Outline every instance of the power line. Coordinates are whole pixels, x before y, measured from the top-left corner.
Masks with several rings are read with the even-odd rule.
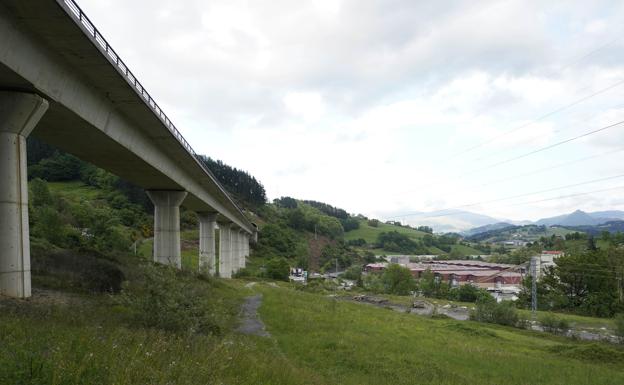
[[[574,197],[587,195],[595,193],[610,191],[624,188],[624,184],[620,186],[617,186],[610,188],[595,190],[587,192],[573,194],[565,195],[557,197],[538,200],[526,202],[521,203],[507,206],[508,207],[520,206],[530,204],[539,203],[556,200]]]
[[[574,164],[589,160],[598,158],[620,152],[624,151],[624,148],[620,148],[615,150],[601,153],[577,159],[567,162],[559,163],[559,164],[543,168],[529,172],[515,175],[511,177],[497,180],[486,183],[479,186],[484,187],[498,183],[520,178],[533,175]]]
[[[533,195],[574,187],[620,178],[624,177],[624,173],[612,176],[576,183],[532,192],[491,200],[473,203],[456,206],[452,208],[441,210],[442,211],[455,210],[470,207],[486,204],[493,203]],[[394,218],[398,218],[410,216],[421,213],[412,213],[410,214],[400,215],[387,218],[387,219]],[[452,213],[448,214],[440,215],[438,216],[452,215]]]
[[[503,150],[495,152],[480,156],[469,161],[471,162],[475,162],[485,160],[490,158],[495,157],[500,154],[507,152],[508,150],[504,149]],[[623,107],[624,107],[624,104],[619,103],[617,104],[612,106],[608,108],[606,108],[606,112],[607,111],[614,109],[619,109]],[[576,122],[585,122],[589,121],[592,117],[590,117],[583,119]],[[530,137],[534,139],[540,137],[538,136],[532,136]],[[555,134],[560,131],[562,130],[556,130],[558,131],[554,131]]]
[[[560,196],[556,197],[524,202],[515,204],[504,205],[499,207],[510,207],[521,206],[530,204],[562,199],[602,192],[620,189],[624,189],[624,185],[590,191]],[[448,216],[456,214],[455,212],[444,213],[431,215],[426,215],[426,213],[410,213],[401,215],[386,217],[385,220],[409,217],[419,217],[420,219],[424,219]],[[439,210],[437,211],[442,211],[457,210],[462,208],[491,203],[491,201],[483,201],[485,202],[474,203],[474,204],[458,206],[451,208]],[[570,187],[571,186],[565,186],[558,189]],[[584,182],[580,184],[586,184],[589,182]]]
[[[613,44],[622,39],[622,38],[623,37],[619,36],[614,39],[602,45],[597,48],[586,53],[572,60],[565,65],[560,67],[558,71],[562,71],[568,68],[577,63],[582,61],[596,53]]]
[[[449,160],[456,158],[456,157],[473,151],[497,140],[512,133],[532,125],[547,118],[557,114],[601,94],[606,92],[623,84],[624,84],[624,78],[616,82],[616,83],[572,102],[540,116],[528,122],[504,132],[469,148],[453,155],[446,159]]]
[[[471,171],[463,174],[464,176],[473,174],[482,171],[486,170],[521,159],[525,158],[532,155],[549,150],[556,147],[560,146],[579,139],[598,133],[617,126],[623,124],[624,124],[624,120],[600,128],[595,130],[590,131],[574,137],[540,148],[521,155],[517,156],[498,162],[492,164],[483,168]]]
[[[624,120],[585,133],[558,142],[529,152],[491,164],[490,165],[457,175],[455,179],[462,179],[468,176],[484,171],[531,156],[532,155],[553,149],[566,144],[604,131],[617,126],[624,124]],[[393,194],[398,195],[404,194],[420,189],[411,189]],[[443,184],[439,182],[433,184],[429,184],[428,187],[434,186]]]

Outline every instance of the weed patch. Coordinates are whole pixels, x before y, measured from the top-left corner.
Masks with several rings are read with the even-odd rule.
[[[590,344],[570,345],[559,345],[549,348],[550,351],[569,358],[573,358],[579,360],[600,363],[618,363],[620,364],[624,362],[624,350],[615,348],[608,345],[596,343],[588,343]]]
[[[232,319],[237,313],[240,300],[233,298],[214,294],[213,280],[203,275],[199,281],[194,275],[163,266],[158,266],[147,264],[139,267],[141,280],[124,283],[123,291],[115,300],[118,306],[116,310],[120,313],[125,315],[130,325],[149,328],[155,328],[169,331],[219,335],[232,326]]]
[[[486,337],[499,338],[497,333],[489,329],[482,327],[478,328],[464,323],[455,322],[453,323],[449,323],[445,328],[449,330],[461,333],[468,336],[475,337]]]

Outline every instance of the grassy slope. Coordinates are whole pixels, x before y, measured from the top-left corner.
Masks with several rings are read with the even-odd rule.
[[[434,320],[364,305],[337,301],[321,295],[299,292],[286,287],[273,288],[265,284],[257,284],[254,289],[263,293],[264,297],[260,313],[272,337],[268,339],[234,333],[235,322],[220,336],[190,335],[129,326],[124,320],[124,313],[105,295],[70,295],[71,302],[42,303],[38,301],[0,301],[0,384],[198,384],[211,383],[234,384],[358,384],[534,384],[612,384],[624,382],[624,363],[611,363],[613,354],[624,354],[606,345],[591,345],[567,339],[497,326],[445,320]],[[241,281],[219,281],[210,296],[229,306],[254,292]],[[582,360],[566,357],[562,352],[569,351],[595,360]]]
[[[452,250],[455,251],[455,250],[459,252],[463,255],[479,255],[484,254],[484,253],[469,246],[458,244],[454,245],[452,245]]]
[[[359,228],[345,233],[345,240],[363,239],[368,243],[375,243],[379,234],[383,232],[396,231],[405,234],[414,239],[418,240],[422,238],[426,233],[413,229],[380,223],[377,228],[368,225],[367,221],[361,220]],[[464,255],[478,255],[482,253],[475,249],[468,246],[460,245],[455,245],[451,247],[457,250]],[[444,252],[434,247],[428,247],[429,251],[434,254],[447,254]],[[395,252],[391,252],[379,249],[372,250],[377,254],[398,254]]]
[[[263,289],[265,300],[261,313],[271,332],[285,354],[299,366],[316,371],[324,383],[361,385],[368,384],[605,384],[624,383],[624,361],[607,363],[601,355],[623,354],[608,347],[577,342],[568,339],[503,327],[448,320],[434,320],[353,303],[345,303],[307,293],[294,292],[286,289]],[[564,354],[574,354],[586,360],[570,359]]]
[[[289,361],[283,357],[270,340],[239,335],[228,329],[223,336],[189,335],[129,326],[122,321],[123,315],[107,296],[73,296],[74,300],[71,304],[42,304],[35,301],[0,301],[0,371],[0,384],[138,384],[168,384],[191,385],[213,383],[240,384],[302,384],[306,382],[297,377],[306,371],[293,368]],[[249,293],[245,290],[224,285],[213,294],[221,298],[236,297],[241,298]]]
[[[552,314],[569,322],[570,326],[574,327],[595,329],[606,328],[612,333],[615,327],[615,321],[611,318],[603,318],[584,316],[557,312]],[[385,298],[394,303],[406,306],[411,306],[414,300],[414,298],[410,296],[401,296],[385,294],[376,294],[373,296]],[[426,298],[426,300],[439,306],[449,305],[464,306],[470,308],[474,308],[475,304],[470,302],[451,301],[451,300],[431,298]],[[520,316],[526,319],[531,319],[532,313],[530,310],[518,309]],[[354,293],[345,292],[340,296],[351,297]],[[550,312],[543,311],[537,311],[537,317]]]
[[[417,239],[421,239],[426,233],[417,230],[381,223],[379,223],[378,227],[373,227],[368,225],[367,221],[361,220],[359,228],[345,233],[344,240],[352,240],[362,238],[368,243],[375,243],[378,235],[383,232],[396,231],[400,233],[406,234],[412,238]]]

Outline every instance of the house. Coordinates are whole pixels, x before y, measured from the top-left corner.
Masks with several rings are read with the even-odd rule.
[[[539,263],[536,270],[538,280],[543,274],[545,269],[556,265],[555,261],[560,257],[566,254],[562,251],[542,251],[541,255],[535,257],[539,260]]]

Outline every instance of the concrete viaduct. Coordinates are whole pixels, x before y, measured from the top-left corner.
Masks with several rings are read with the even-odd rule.
[[[199,269],[228,278],[236,271],[245,266],[245,258],[249,253],[249,242],[257,236],[255,225],[250,222],[225,191],[165,114],[73,0],[3,0],[0,4],[0,294],[23,298],[31,295],[26,138],[31,135],[115,174],[145,189],[154,205],[154,262],[181,267],[179,210],[181,205],[198,213],[200,226]],[[218,256],[215,247],[215,229],[220,233]]]

